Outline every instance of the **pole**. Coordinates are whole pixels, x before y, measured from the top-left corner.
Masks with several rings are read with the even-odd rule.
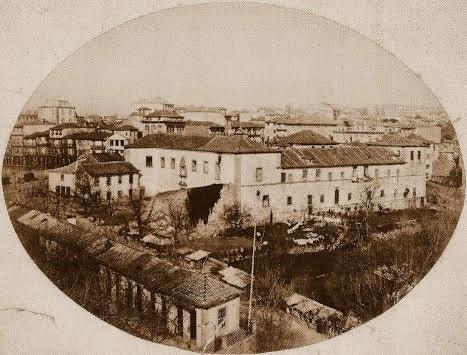
[[[248,319],[248,323],[249,331],[253,330],[252,329],[251,315],[252,311],[252,307],[253,289],[254,268],[255,253],[256,243],[256,233],[257,228],[255,223],[254,230],[253,243],[252,258],[252,262],[250,280],[250,296],[249,300]]]

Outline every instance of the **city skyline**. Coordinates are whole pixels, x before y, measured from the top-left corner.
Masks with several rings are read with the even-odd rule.
[[[196,7],[189,11],[177,8],[147,15],[119,26],[96,38],[77,51],[57,67],[41,84],[25,106],[26,111],[41,105],[48,98],[65,98],[70,100],[81,114],[128,114],[130,103],[139,99],[160,96],[176,104],[214,106],[220,105],[239,109],[260,106],[283,106],[288,104],[303,108],[324,101],[339,105],[364,107],[381,104],[391,104],[439,106],[438,100],[418,77],[396,58],[369,40],[350,30],[329,20],[304,12],[255,4],[211,4]]]

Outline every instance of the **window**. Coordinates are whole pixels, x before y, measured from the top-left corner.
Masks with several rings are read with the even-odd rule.
[[[325,201],[325,196],[324,195],[320,195],[320,203],[324,203]]]
[[[414,186],[413,191],[413,197],[416,197],[416,189]]]
[[[418,151],[417,154],[417,159],[420,160],[421,160],[421,151]]]
[[[226,324],[226,312],[227,308],[225,307],[223,307],[218,309],[218,324],[219,328],[224,328]]]
[[[110,200],[112,195],[111,196],[111,191],[107,191],[107,200]]]
[[[123,146],[124,146],[124,140],[120,140],[120,145]]]
[[[269,207],[269,195],[264,195],[262,199],[262,203],[263,207]]]
[[[292,205],[292,196],[287,196],[287,205]]]
[[[203,163],[203,172],[206,174],[208,174],[209,168],[208,163],[209,162],[205,161]]]
[[[400,177],[400,169],[397,169],[396,173],[398,177],[399,175]]]
[[[286,181],[286,173],[282,172],[281,175],[281,183],[285,183]]]
[[[176,163],[176,162],[175,158],[171,158],[171,169],[175,169]]]
[[[122,182],[122,176],[118,176],[118,184],[121,184]]]
[[[331,181],[332,181],[333,177],[333,176],[332,172],[329,172],[328,175],[328,180]]]
[[[120,189],[117,193],[117,194],[120,199],[123,195],[122,191]]]
[[[133,182],[133,174],[130,174],[129,177],[129,183],[132,184]]]
[[[192,160],[191,168],[192,172],[196,172],[197,170],[197,162],[196,160]]]
[[[389,168],[387,171],[387,176],[390,177],[391,177],[391,171]]]
[[[321,169],[316,169],[316,175],[315,173],[316,179],[316,180],[320,180],[321,174]]]
[[[344,171],[341,171],[340,176],[341,179],[343,180],[345,177],[345,175]]]
[[[348,200],[349,202],[352,198],[352,195],[349,191],[348,196]]]
[[[57,195],[60,195],[60,186],[56,186],[56,187],[55,191]]]
[[[400,156],[401,155],[401,151],[399,150],[397,150],[397,156]]]
[[[398,193],[398,191],[396,188],[394,191],[394,197],[397,197]]]
[[[60,181],[64,181],[64,174],[61,174],[60,177]]]
[[[263,179],[263,168],[261,167],[257,167],[256,170],[256,180],[257,182],[261,182]]]
[[[288,175],[288,181],[291,182],[293,181],[293,175],[294,174],[290,173]]]
[[[106,181],[107,186],[110,186],[111,184],[111,176],[107,176]]]
[[[411,151],[410,154],[410,160],[412,160],[413,162],[414,158],[414,151]]]
[[[146,156],[146,167],[152,167],[152,156]]]
[[[160,160],[160,166],[161,168],[165,168],[165,157],[161,157]]]
[[[306,180],[308,177],[308,171],[307,169],[303,169],[302,172],[302,179]]]
[[[385,191],[383,190],[381,190],[380,194],[380,198],[381,196],[383,198],[385,195]]]

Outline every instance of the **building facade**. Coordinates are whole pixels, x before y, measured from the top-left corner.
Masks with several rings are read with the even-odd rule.
[[[243,137],[230,136],[222,137],[159,135],[150,135],[132,145],[125,151],[125,159],[133,164],[142,173],[141,184],[147,196],[162,192],[220,184],[227,186],[233,200],[251,211],[257,219],[275,218],[279,220],[296,219],[310,213],[332,210],[342,212],[353,210],[360,207],[370,199],[374,207],[397,209],[425,205],[426,177],[425,158],[421,149],[414,151],[411,161],[411,153],[404,150],[398,156],[387,147],[365,146],[348,146],[325,148],[297,148],[273,149]]]

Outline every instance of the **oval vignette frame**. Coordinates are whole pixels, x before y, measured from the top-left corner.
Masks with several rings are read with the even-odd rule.
[[[121,25],[120,25],[113,29],[99,36],[102,40],[103,36],[110,35],[111,31],[113,33],[119,28],[121,29],[129,24],[133,23],[149,16],[153,16],[161,14],[162,12],[167,13],[165,12],[176,11],[182,11],[187,9],[188,8],[193,8],[201,6],[206,6],[208,7],[212,5],[193,5],[195,6],[190,6],[179,8],[169,9],[158,12],[154,14],[146,15],[136,19],[132,20],[129,21]],[[64,61],[57,66],[57,69],[62,67],[62,66],[66,64],[66,62],[77,54],[81,53],[82,49],[91,45],[97,37],[96,37],[85,45],[79,49],[73,54],[71,55]],[[279,8],[273,7],[274,8],[280,12],[291,12],[293,13],[300,12],[300,14],[297,14],[297,17],[303,16],[305,17],[309,16],[312,17],[311,13],[306,13],[307,15],[301,11],[283,8]],[[32,96],[33,98],[37,93],[37,91],[40,91],[48,80],[53,80],[53,76],[52,79],[49,77],[57,71],[56,68],[43,82]],[[379,277],[385,277],[388,275],[385,275],[386,269],[385,269],[377,271],[380,273]],[[242,5],[249,6],[254,6],[263,7],[263,5],[255,4],[244,4]],[[221,6],[225,4],[213,4],[213,7],[217,5],[223,7]],[[234,7],[243,6],[241,5],[232,5]],[[391,272],[395,272],[397,271],[391,270],[389,271]],[[264,5],[266,7],[270,7],[272,6]],[[293,277],[297,277],[297,275],[294,275]],[[232,4],[227,4],[227,6],[228,6]],[[324,20],[321,17],[320,20]],[[366,37],[365,40],[369,40]],[[65,193],[66,195],[66,191],[65,189]],[[327,20],[323,21],[326,22]],[[395,58],[394,55],[393,58]],[[413,74],[412,71],[411,74]],[[25,178],[25,176],[22,177]]]

